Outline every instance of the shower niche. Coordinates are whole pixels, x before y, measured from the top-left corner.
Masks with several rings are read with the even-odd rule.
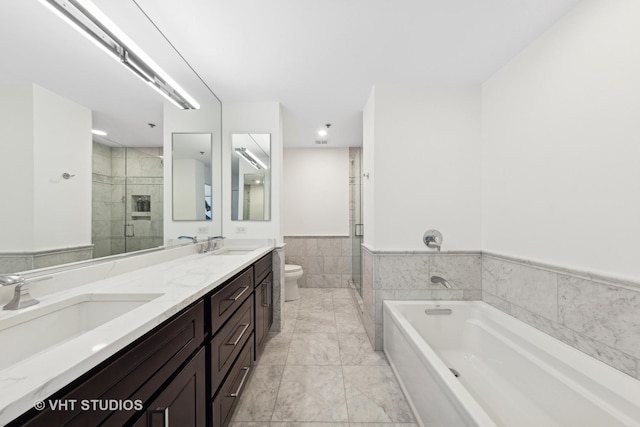
[[[151,195],[132,195],[131,205],[132,209],[131,212],[131,216],[132,220],[151,220]]]

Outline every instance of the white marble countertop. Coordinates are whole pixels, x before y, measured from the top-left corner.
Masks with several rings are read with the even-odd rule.
[[[86,294],[163,294],[158,297],[96,328],[12,365],[0,371],[0,426],[5,424],[34,407],[35,402],[42,401],[134,341],[209,292],[273,249],[273,245],[260,247],[242,255],[215,255],[211,253],[189,255],[51,294],[37,297],[41,301],[38,305],[15,311],[0,311],[0,322],[11,322],[11,317],[47,306],[75,296]],[[25,336],[24,341],[39,339],[39,335],[46,335],[48,330],[41,330],[31,337]]]

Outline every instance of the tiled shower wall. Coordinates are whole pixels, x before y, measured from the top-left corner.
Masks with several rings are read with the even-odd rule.
[[[111,147],[93,142],[93,155],[92,238],[94,245],[94,257],[99,257],[155,247],[163,245],[163,168],[161,158],[163,148],[131,148]],[[150,217],[140,217],[132,215],[133,204],[131,199],[133,195],[151,196]],[[124,237],[125,224],[132,224],[134,237]]]
[[[423,299],[482,300],[593,357],[629,375],[640,379],[640,284],[593,276],[586,273],[487,253],[404,253],[372,252],[363,246],[363,296],[364,304],[363,321],[368,335],[377,350],[382,350],[382,301],[386,299]],[[430,275],[443,275],[455,288],[449,291],[429,282]]]

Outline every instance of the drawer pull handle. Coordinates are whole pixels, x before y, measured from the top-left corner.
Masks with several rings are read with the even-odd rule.
[[[241,369],[245,371],[245,372],[239,386],[235,392],[228,395],[230,397],[238,397],[242,389],[244,383],[249,373],[250,369],[249,367],[244,367]]]
[[[244,286],[243,288],[242,286],[242,291],[237,295],[234,297],[226,298],[226,300],[233,301],[237,301],[249,288],[248,286]]]
[[[236,346],[240,341],[247,330],[249,328],[250,324],[241,324],[237,326],[239,327],[237,328],[242,327],[244,328],[236,340],[232,342],[229,342],[225,343],[225,345]]]
[[[153,422],[155,418],[156,419],[157,419],[156,415],[160,415],[161,417],[162,424],[160,425],[163,427],[169,427],[169,407],[165,407],[164,409],[159,408],[151,411],[151,426],[154,427],[159,426],[158,424]]]

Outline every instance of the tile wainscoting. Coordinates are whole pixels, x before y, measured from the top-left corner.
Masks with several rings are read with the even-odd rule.
[[[298,281],[300,287],[311,288],[347,288],[352,277],[352,239],[348,237],[297,237],[286,236],[284,240],[286,247],[286,263],[299,265],[303,267],[304,274]]]
[[[372,251],[363,246],[363,322],[368,336],[377,351],[382,349],[382,301],[386,299],[397,300],[435,299],[458,300],[482,300],[593,357],[633,377],[640,378],[640,284],[591,275],[585,272],[567,269],[486,252],[410,252]],[[450,282],[454,289],[445,289],[429,282],[430,275],[440,275]]]
[[[640,378],[640,284],[592,275],[586,272],[567,269],[490,253],[483,253],[482,286],[484,301],[589,355],[629,375]]]

